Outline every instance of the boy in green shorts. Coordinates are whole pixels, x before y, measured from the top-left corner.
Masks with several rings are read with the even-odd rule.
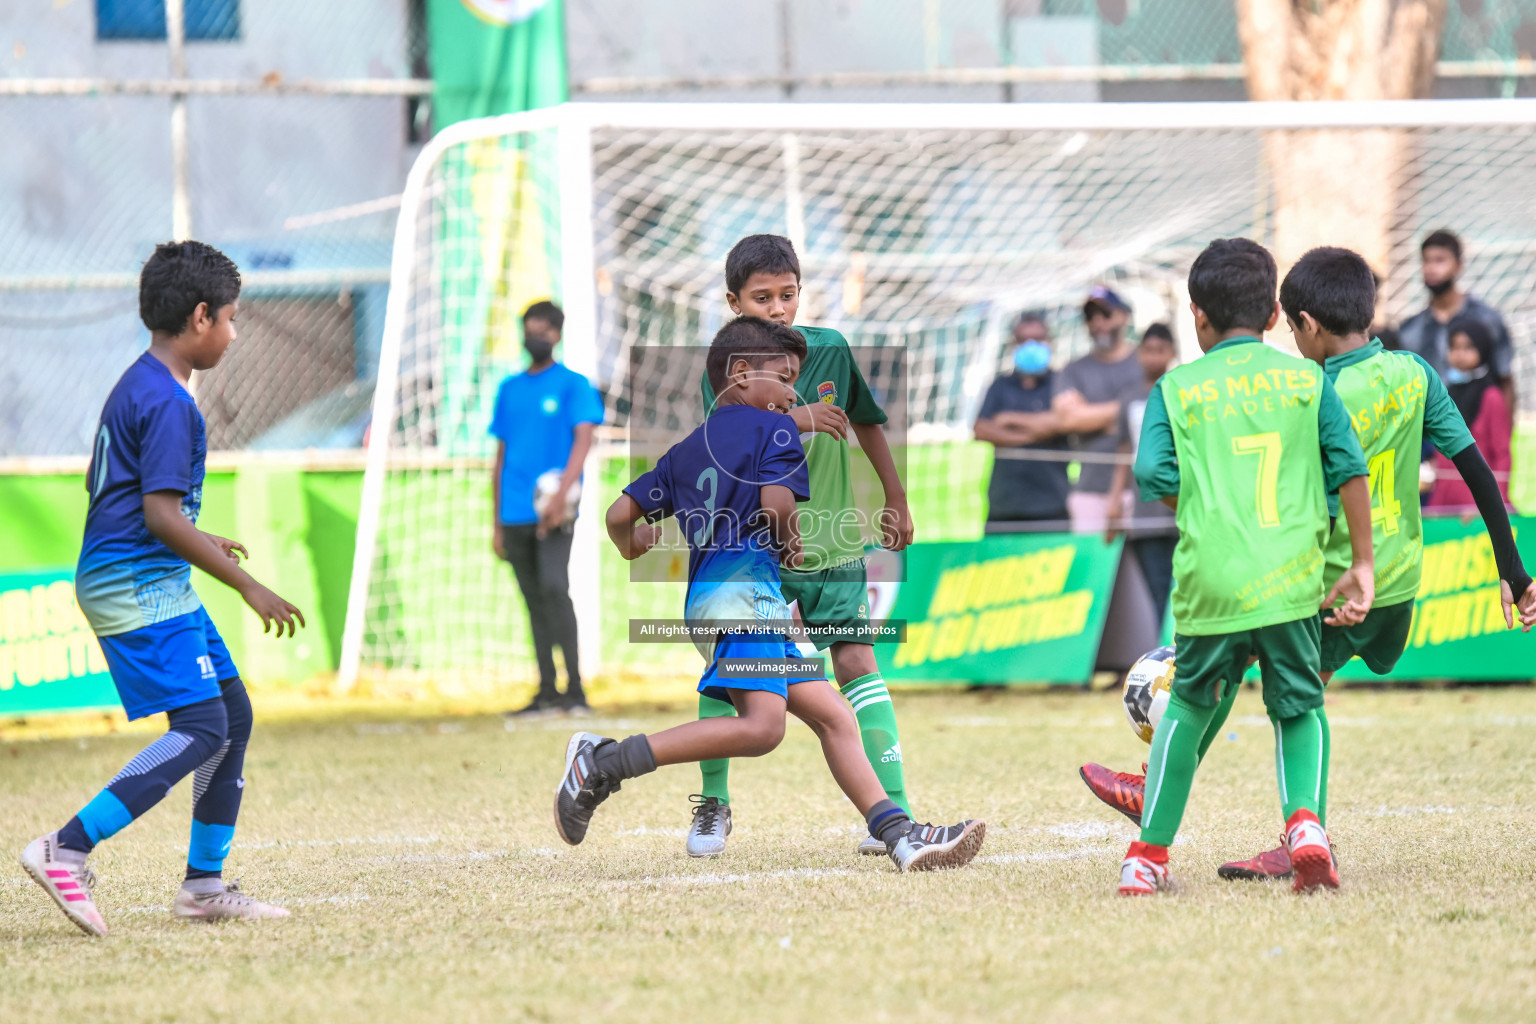
[[[1366,465],[1347,413],[1332,385],[1314,364],[1264,345],[1260,337],[1278,321],[1275,262],[1265,248],[1245,238],[1212,241],[1191,266],[1188,285],[1197,334],[1204,356],[1165,374],[1148,399],[1134,471],[1143,498],[1160,498],[1175,509],[1181,538],[1175,553],[1172,604],[1179,661],[1167,710],[1153,736],[1141,833],[1121,862],[1120,894],[1149,895],[1169,884],[1168,857],[1201,755],[1209,744],[1220,705],[1238,687],[1251,656],[1261,661],[1264,701],[1275,730],[1277,775],[1297,891],[1339,885],[1326,835],[1318,819],[1329,765],[1316,710],[1323,704],[1319,610],[1345,600],[1327,616],[1328,625],[1357,625],[1372,607],[1374,580]],[[1327,493],[1336,489],[1353,538],[1350,565],[1324,597],[1324,549],[1329,527]]]
[[[882,427],[887,418],[864,379],[843,336],[833,329],[799,326],[809,348],[796,385],[798,404],[790,412],[804,439],[810,478],[810,500],[799,503],[804,560],[796,569],[780,568],[785,602],[798,602],[800,616],[818,650],[830,650],[832,667],[842,695],[850,702],[859,725],[864,749],[889,800],[910,812],[904,781],[902,753],[893,706],[872,650],[863,536],[853,495],[849,431],[856,436],[884,488],[884,506],[878,514],[882,546],[897,551],[912,543],[913,525],[903,486]],[[726,260],[727,300],[733,312],[794,326],[800,295],[800,266],[792,244],[784,237],[764,234],[745,237],[733,247]],[[732,829],[727,758],[702,762],[703,792],[696,799],[686,846],[690,857],[719,856]],[[700,694],[700,718],[732,715],[731,705]],[[861,854],[884,855],[884,845],[867,837],[857,848]],[[702,384],[706,411],[714,407],[716,397],[706,377]]]
[[[1376,560],[1376,603],[1362,623],[1347,627],[1324,625],[1321,632],[1321,678],[1324,684],[1353,657],[1359,656],[1374,674],[1390,673],[1407,646],[1422,563],[1422,522],[1417,495],[1419,451],[1424,435],[1457,465],[1484,515],[1500,577],[1506,623],[1513,627],[1515,605],[1526,632],[1536,623],[1536,587],[1522,565],[1496,482],[1437,373],[1414,353],[1388,351],[1368,334],[1375,302],[1375,281],[1365,260],[1348,249],[1320,248],[1307,253],[1288,273],[1280,289],[1280,303],[1302,354],[1324,367],[1348,413],[1367,460],[1372,503],[1373,546]],[[1087,764],[1082,771],[1096,795],[1140,824],[1144,778]],[[1284,844],[1247,860],[1223,864],[1217,872],[1224,879],[1287,878],[1293,871]],[[1325,585],[1331,585],[1350,564],[1348,523],[1336,523],[1325,550]],[[1218,733],[1230,710],[1235,687],[1219,707],[1210,730]],[[1331,749],[1327,716],[1321,707],[1317,710],[1324,747]],[[1326,789],[1320,794],[1318,818],[1326,828]]]

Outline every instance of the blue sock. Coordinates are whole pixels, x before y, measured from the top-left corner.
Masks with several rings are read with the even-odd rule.
[[[219,878],[232,842],[244,787],[243,762],[252,727],[252,708],[241,678],[220,681],[228,725],[227,735],[223,744],[194,774],[193,814],[185,879]]]
[[[213,699],[169,711],[170,730],[134,757],[89,804],[59,830],[59,843],[64,848],[89,853],[96,843],[111,836],[159,802],[175,784],[209,758],[226,741],[227,717],[223,700]]]

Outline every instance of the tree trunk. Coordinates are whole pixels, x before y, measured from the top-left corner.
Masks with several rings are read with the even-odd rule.
[[[1244,52],[1249,98],[1260,101],[1386,100],[1425,97],[1431,91],[1447,0],[1237,0],[1238,27]],[[1273,131],[1265,140],[1265,156],[1274,196],[1273,250],[1283,273],[1304,251],[1319,245],[1341,245],[1357,250],[1385,277],[1390,267],[1393,227],[1398,218],[1398,193],[1411,159],[1410,133],[1400,130]]]

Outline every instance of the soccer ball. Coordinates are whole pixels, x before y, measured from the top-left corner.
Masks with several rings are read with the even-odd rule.
[[[560,480],[563,474],[563,470],[549,470],[539,476],[536,481],[534,499],[535,513],[542,519],[548,506],[559,486]],[[575,519],[581,491],[581,482],[579,478],[571,487],[567,493],[564,512],[560,520],[563,525]]]
[[[1166,709],[1175,672],[1175,646],[1170,644],[1156,648],[1140,657],[1128,673],[1123,690],[1123,705],[1132,728],[1143,741],[1150,744],[1156,728]]]

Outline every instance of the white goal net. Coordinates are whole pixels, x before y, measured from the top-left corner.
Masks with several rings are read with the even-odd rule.
[[[905,366],[904,465],[921,539],[976,536],[983,513],[988,450],[967,440],[979,399],[999,369],[1012,322],[1025,310],[1043,311],[1056,329],[1058,365],[1082,351],[1079,305],[1090,284],[1110,283],[1135,306],[1134,328],[1168,321],[1186,354],[1194,350],[1183,284],[1191,258],[1212,238],[1244,234],[1271,245],[1283,265],[1314,244],[1349,245],[1366,254],[1383,278],[1382,320],[1393,323],[1423,305],[1417,240],[1440,226],[1456,229],[1468,243],[1467,284],[1503,313],[1514,337],[1523,408],[1536,406],[1536,114],[1521,100],[1366,104],[738,105],[581,104],[451,126],[426,148],[410,176],[400,216],[343,652],[342,677],[420,680],[442,689],[496,687],[533,678],[527,619],[509,570],[492,556],[489,415],[499,382],[522,365],[520,313],[533,300],[552,297],[566,308],[563,358],[602,390],[608,413],[588,469],[570,575],[582,634],[583,668],[695,670],[691,648],[644,649],[626,644],[630,617],[679,615],[680,585],[625,586],[628,567],[599,540],[601,511],[642,464],[625,446],[632,426],[674,430],[699,414],[696,362],[665,359],[666,347],[704,345],[731,314],[724,300],[723,259],[735,240],[758,231],[785,234],[797,245],[805,278],[800,322],[838,328],[857,350],[901,349],[906,357],[864,366],[878,394],[883,366]]]

